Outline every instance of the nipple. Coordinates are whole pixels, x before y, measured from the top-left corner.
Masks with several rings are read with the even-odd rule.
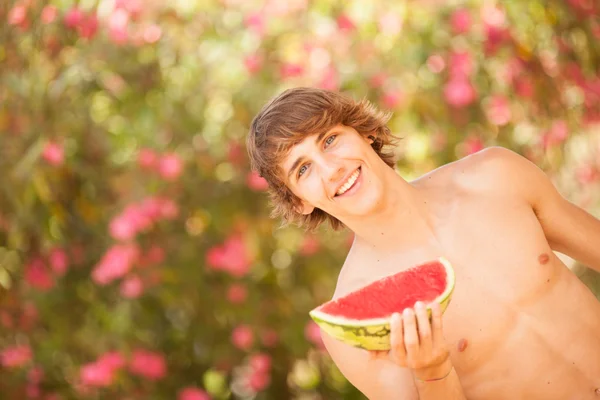
[[[468,340],[463,338],[459,340],[457,346],[458,351],[461,352],[465,351],[468,345]]]
[[[548,254],[547,253],[543,253],[538,257],[538,261],[543,265],[547,263],[549,263],[548,262],[550,258]]]

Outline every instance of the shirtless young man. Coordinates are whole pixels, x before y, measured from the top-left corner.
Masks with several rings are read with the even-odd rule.
[[[335,363],[348,380],[371,400],[429,399],[512,400],[525,399],[600,400],[600,303],[586,286],[563,264],[553,251],[564,253],[600,272],[600,220],[562,198],[546,175],[530,161],[509,150],[495,146],[441,167],[409,183],[395,172],[390,154],[385,152],[393,137],[386,126],[387,118],[364,102],[356,103],[338,94],[315,89],[299,88],[286,91],[268,103],[253,121],[247,143],[252,164],[269,183],[275,215],[313,227],[328,219],[336,229],[341,223],[355,233],[355,239],[339,275],[333,299],[387,275],[442,255],[455,266],[456,284],[453,299],[443,317],[437,310],[430,325],[422,309],[408,310],[392,324],[392,351],[373,353],[349,346],[323,334],[324,344]],[[358,170],[358,180],[342,195],[335,195]]]

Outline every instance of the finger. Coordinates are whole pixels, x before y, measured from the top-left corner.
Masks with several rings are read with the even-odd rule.
[[[403,337],[406,350],[407,357],[409,360],[414,357],[415,357],[418,352],[419,348],[419,341],[415,316],[413,309],[408,308],[404,310],[402,319],[404,324]]]
[[[434,346],[439,343],[443,341],[442,317],[442,313],[440,304],[436,302],[431,304],[432,314],[432,320],[431,324],[432,328],[432,337]]]
[[[391,324],[391,353],[392,359],[401,365],[406,365],[406,351],[404,343],[403,324],[401,315],[395,312],[392,316],[390,326]]]
[[[421,351],[425,352],[425,354],[429,354],[433,346],[432,339],[431,327],[429,319],[427,310],[424,303],[419,301],[415,305],[415,311],[418,329],[419,339],[419,343]]]

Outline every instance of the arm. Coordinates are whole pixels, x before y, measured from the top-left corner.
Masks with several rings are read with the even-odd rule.
[[[392,350],[388,351],[374,352],[367,352],[345,344],[330,337],[326,334],[322,334],[323,340],[330,355],[344,376],[357,388],[371,400],[425,400],[434,399],[461,400],[465,398],[458,376],[452,365],[443,339],[441,327],[441,310],[434,306],[431,326],[426,310],[422,308],[407,312],[402,317],[392,318],[391,331]]]
[[[329,354],[340,371],[349,382],[371,400],[419,400],[419,396],[410,371],[397,365],[390,360],[372,357],[365,351],[346,344],[333,338],[322,331],[322,339]]]
[[[581,208],[570,202],[561,195],[546,174],[537,166],[525,158],[507,149],[499,147],[493,147],[483,151],[491,174],[498,178],[493,180],[507,186],[502,189],[518,191],[517,195],[525,198],[529,203],[536,214],[551,248],[569,256],[587,266],[600,272],[600,220]]]

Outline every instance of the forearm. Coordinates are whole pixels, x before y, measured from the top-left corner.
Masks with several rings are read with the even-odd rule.
[[[459,378],[449,358],[444,364],[432,371],[414,371],[414,376],[415,384],[418,391],[420,400],[435,400],[439,399],[452,400],[466,400]]]

